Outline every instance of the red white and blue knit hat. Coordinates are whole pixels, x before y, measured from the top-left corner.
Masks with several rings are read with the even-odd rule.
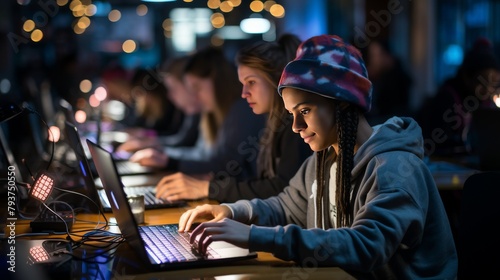
[[[333,35],[319,35],[311,38],[303,42],[297,49],[296,57],[293,61],[289,62],[283,71],[278,87],[278,91],[281,96],[282,88],[289,87],[314,93],[329,98],[345,101],[357,105],[365,112],[369,111],[371,107],[372,91],[372,84],[368,78],[368,74],[361,53],[353,46],[343,41],[340,37]]]

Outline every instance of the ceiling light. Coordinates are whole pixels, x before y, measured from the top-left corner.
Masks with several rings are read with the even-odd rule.
[[[264,18],[260,17],[251,17],[249,18],[243,19],[240,23],[240,27],[243,32],[251,34],[260,34],[265,33],[270,30],[271,25],[270,21]]]

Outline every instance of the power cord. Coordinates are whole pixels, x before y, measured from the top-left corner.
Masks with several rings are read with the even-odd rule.
[[[63,225],[65,229],[64,233],[67,235],[67,239],[74,242],[71,236],[70,230],[74,223],[74,219],[75,215],[72,207],[67,203],[63,201],[53,201],[48,204],[54,205],[54,209],[53,209],[43,202],[40,204],[46,208],[41,211],[38,217],[33,220],[30,224],[32,231],[37,232],[43,231],[41,232],[51,231],[52,228],[56,231]],[[61,204],[67,207],[67,209],[65,212],[55,209],[57,208],[57,204]],[[51,211],[50,215],[46,215],[46,210]],[[57,219],[54,218],[57,217]]]
[[[48,132],[52,137],[52,141],[49,141],[52,143],[52,147],[49,160],[47,164],[46,170],[49,170],[51,164],[53,160],[55,148],[55,139],[51,129],[50,130],[50,126],[47,123],[43,118],[39,112],[32,108],[28,105],[24,104],[23,107],[24,110],[25,108],[28,112],[33,113],[38,117],[41,122],[45,125],[48,131]]]
[[[109,222],[104,214],[101,210],[101,208],[96,202],[86,195],[85,195],[81,193],[69,190],[63,189],[56,187],[53,188],[64,193],[72,194],[84,197],[94,205],[98,211],[98,215],[103,217],[105,222],[105,226],[107,227]],[[99,220],[98,221],[99,223]]]

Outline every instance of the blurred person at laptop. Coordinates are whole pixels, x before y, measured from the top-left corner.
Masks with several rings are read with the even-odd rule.
[[[182,119],[176,132],[168,135],[161,135],[146,133],[142,130],[133,130],[130,134],[127,140],[116,148],[116,152],[123,153],[132,153],[146,148],[169,149],[165,147],[177,147],[174,149],[177,154],[181,153],[185,154],[190,153],[196,157],[204,148],[203,140],[199,131],[201,104],[195,95],[188,92],[182,80],[184,67],[190,56],[181,56],[179,57],[173,57],[164,64],[158,76],[162,80],[157,82],[165,86],[165,97],[177,108],[183,113]],[[194,145],[200,149],[193,149]]]
[[[138,128],[147,132],[160,136],[168,136],[177,133],[181,126],[185,114],[169,100],[167,96],[167,89],[162,82],[156,78],[154,72],[141,68],[135,70],[131,81],[132,85],[131,94],[134,100],[135,120],[130,131],[133,134],[133,128]]]
[[[278,88],[286,109],[293,115],[293,131],[301,136],[315,153],[307,159],[282,193],[267,199],[242,200],[231,204],[212,205],[206,204],[187,211],[180,217],[179,230],[184,231],[199,217],[214,217],[211,221],[202,223],[192,231],[190,239],[203,253],[211,242],[222,240],[250,250],[268,252],[281,259],[291,261],[308,268],[322,266],[340,267],[359,279],[455,279],[457,275],[457,254],[448,219],[432,175],[424,161],[423,137],[416,121],[408,117],[393,117],[381,124],[371,127],[364,115],[370,109],[372,88],[360,51],[337,36],[321,35],[306,40],[299,47],[296,58],[285,67]]]
[[[288,113],[284,108],[283,103],[277,92],[277,87],[281,73],[286,64],[294,58],[296,50],[301,40],[293,34],[285,34],[275,42],[260,41],[240,49],[236,57],[239,79],[243,86],[241,96],[248,104],[256,115],[265,115],[267,119],[265,132],[260,139],[259,149],[254,148],[257,155],[257,176],[247,180],[239,180],[235,177],[217,178],[210,180],[203,180],[181,173],[177,173],[164,177],[157,185],[157,197],[168,200],[209,198],[221,202],[233,202],[240,199],[265,198],[278,194],[284,188],[303,162],[312,152],[302,139],[291,130],[291,119]]]
[[[230,173],[239,179],[246,179],[256,176],[256,159],[255,152],[250,149],[252,139],[259,139],[259,134],[265,123],[265,117],[254,115],[246,102],[239,98],[241,87],[234,64],[229,61],[222,49],[214,47],[207,47],[197,51],[188,58],[183,73],[183,81],[189,94],[193,94],[201,105],[200,133],[204,144],[203,149],[193,147],[192,152],[174,147],[168,147],[160,149],[150,148],[139,150],[132,155],[130,160],[144,165],[204,177],[218,177]]]
[[[457,155],[468,155],[468,142],[473,135],[468,135],[472,112],[482,108],[497,108],[493,99],[498,96],[498,89],[500,85],[500,63],[494,52],[492,43],[485,38],[478,38],[470,49],[466,52],[463,61],[455,75],[444,82],[439,88],[435,96],[431,98],[423,108],[422,113],[423,118],[422,125],[425,138],[434,145],[428,147],[429,156],[451,157],[455,161]]]

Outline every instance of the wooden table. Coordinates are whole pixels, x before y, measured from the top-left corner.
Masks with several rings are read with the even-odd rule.
[[[219,266],[165,271],[151,271],[138,259],[125,241],[117,247],[114,257],[107,263],[98,265],[94,269],[100,270],[105,279],[356,279],[338,267],[325,268],[296,266],[293,262],[288,262],[277,259],[272,254],[259,252],[257,258],[253,259],[240,261],[223,266]],[[194,206],[211,202],[207,200],[202,201],[192,202],[185,208],[178,208],[147,210],[145,214],[145,223],[151,225],[156,224],[177,223],[181,213]],[[90,230],[96,225],[88,222],[103,221],[103,217],[96,214],[77,214],[77,221],[72,228],[72,232]],[[89,274],[88,270],[91,266],[81,261],[72,260],[72,266],[71,279],[85,279]],[[29,221],[18,221],[16,227],[16,234],[30,231]],[[36,236],[29,239],[44,238],[65,238],[65,236]],[[105,213],[111,225],[115,222],[112,213]],[[112,232],[118,232],[117,225],[112,225],[107,229]],[[26,237],[17,237],[18,240]]]

